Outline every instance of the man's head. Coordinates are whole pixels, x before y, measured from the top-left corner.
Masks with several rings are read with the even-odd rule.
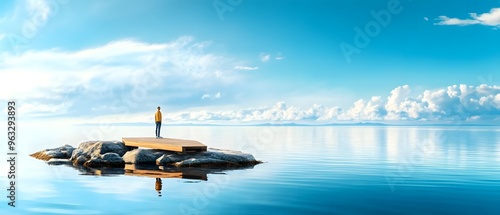
[[[160,110],[161,109],[159,105],[157,108],[157,110]]]

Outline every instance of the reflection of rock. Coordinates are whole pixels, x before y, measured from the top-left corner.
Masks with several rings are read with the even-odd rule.
[[[207,174],[212,173],[218,173],[219,170],[210,169],[190,168],[182,168],[170,166],[170,167],[163,166],[149,165],[144,165],[126,164],[124,170],[125,168],[125,175],[137,176],[155,178],[178,178],[185,179],[202,180],[207,181]]]
[[[125,170],[122,168],[92,168],[81,166],[76,166],[75,168],[79,170],[82,174],[83,175],[93,175],[108,176],[121,175],[125,174]]]
[[[83,175],[99,175],[104,176],[123,175],[144,177],[155,178],[173,178],[184,179],[197,180],[208,181],[208,174],[213,174],[222,175],[226,174],[225,172],[233,170],[242,170],[254,168],[252,166],[231,168],[212,168],[190,167],[163,166],[159,166],[148,164],[147,165],[143,164],[140,165],[136,164],[125,164],[124,168],[107,168],[109,167],[94,168],[83,166],[72,166],[76,169]]]
[[[164,151],[151,149],[134,149],[127,152],[127,148],[122,141],[88,141],[80,144],[76,149],[68,145],[57,148],[44,150],[30,155],[36,158],[46,160],[53,158],[69,159],[75,166],[82,166],[95,168],[106,167],[124,167],[125,163],[130,164],[149,164],[161,166],[192,167],[215,168],[235,168],[252,166],[262,162],[256,160],[252,155],[236,151],[216,149],[212,148],[205,152],[184,152],[186,153]],[[69,161],[53,160],[47,163],[55,165]]]
[[[178,162],[177,162],[173,165],[180,167],[236,167],[240,165],[237,163],[217,159],[209,158],[191,158],[189,159]]]
[[[52,158],[46,162],[47,164],[52,165],[72,165],[72,162],[68,159],[64,159]]]
[[[49,160],[53,158],[58,159],[69,159],[71,156],[75,148],[69,145],[65,145],[60,147],[51,149],[47,149],[31,154],[30,156],[43,160]]]
[[[166,152],[164,151],[155,150],[149,149],[134,149],[134,150],[126,152],[123,156],[125,163],[132,164],[132,163],[137,164],[155,164],[156,160]]]
[[[70,160],[76,165],[82,165],[89,167],[124,167],[124,162],[122,156],[126,153],[127,149],[123,143],[119,141],[88,141],[80,144],[78,148],[74,150]]]

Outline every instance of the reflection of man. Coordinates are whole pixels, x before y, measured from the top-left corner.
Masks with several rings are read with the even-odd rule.
[[[156,178],[155,189],[158,193],[158,196],[161,197],[162,183],[161,179],[160,178]]]
[[[158,106],[155,115],[156,131],[155,129],[156,138],[161,138],[160,133],[162,121],[162,114],[160,110],[160,106]]]

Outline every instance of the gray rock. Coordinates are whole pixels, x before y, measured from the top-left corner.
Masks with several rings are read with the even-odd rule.
[[[50,165],[72,165],[72,162],[68,159],[61,159],[53,158],[46,162],[46,163]]]
[[[215,149],[210,148],[208,152],[192,153],[171,153],[165,154],[161,157],[157,159],[156,164],[159,165],[171,165],[179,167],[205,167],[209,168],[214,167],[224,167],[228,168],[233,167],[240,167],[249,166],[257,164],[262,162],[256,160],[252,155],[244,153],[238,151]]]
[[[126,146],[120,141],[88,141],[80,144],[77,149],[74,150],[70,160],[76,165],[82,165],[90,167],[102,167],[106,166],[113,167],[120,167],[124,166],[124,162],[121,157],[126,153]],[[114,155],[105,155],[109,153]],[[119,159],[115,157],[119,157]]]
[[[116,153],[121,156],[122,156],[126,153],[127,149],[123,142],[119,141],[88,141],[80,144],[77,149],[74,150],[72,156],[71,155],[71,160],[73,160],[77,158],[81,155],[82,155],[87,158],[94,158],[98,157],[103,154],[110,152]]]
[[[87,167],[95,168],[104,167],[124,167],[125,163],[123,159],[119,154],[111,152],[109,152],[97,157],[91,158],[90,160],[86,161],[83,165]]]
[[[108,162],[119,163],[124,162],[123,158],[118,154],[117,153],[109,152],[107,153],[106,153],[102,155],[101,154],[101,159]]]
[[[211,148],[209,151],[205,152],[204,153],[203,157],[209,157],[215,159],[222,160],[235,163],[241,163],[254,162],[256,161],[253,155],[249,154],[243,153],[239,151],[226,150],[218,149]]]
[[[75,148],[70,145],[65,145],[57,148],[47,149],[31,154],[30,156],[43,160],[47,160],[47,161],[53,158],[58,159],[69,159],[71,156]]]
[[[148,149],[134,149],[134,150],[126,152],[123,156],[123,161],[124,159],[125,163],[132,164],[155,164],[158,158],[166,153],[165,151],[156,150]]]
[[[79,156],[75,159],[72,161],[74,165],[83,165],[87,160],[88,159],[84,157],[86,156],[81,155]]]
[[[174,163],[182,161],[190,158],[190,156],[183,154],[172,152],[167,152],[156,160],[156,164],[159,165],[163,166],[166,165],[174,165]],[[195,156],[196,155],[192,155],[191,158]]]

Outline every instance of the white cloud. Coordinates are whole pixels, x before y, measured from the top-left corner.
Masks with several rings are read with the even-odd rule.
[[[440,16],[436,19],[440,21],[439,22],[434,24],[439,25],[458,25],[462,26],[469,25],[478,24],[481,23],[477,20],[472,20],[468,19],[464,20],[456,18],[450,18],[446,16]]]
[[[316,105],[306,110],[302,110],[292,106],[288,106],[283,102],[278,102],[275,106],[269,107],[252,108],[236,111],[218,111],[214,112],[206,111],[181,112],[168,114],[166,118],[171,121],[177,122],[206,121],[236,121],[243,122],[266,121],[264,122],[273,121],[294,121],[307,119],[308,120],[315,120],[319,117],[319,113],[323,111],[323,106]]]
[[[386,105],[385,106],[386,110],[391,111],[396,111],[400,109],[401,109],[401,105],[404,100],[410,95],[411,91],[410,87],[407,85],[403,85],[405,86],[400,86],[391,91],[389,98],[388,96],[388,101]]]
[[[259,55],[259,57],[262,62],[266,62],[272,59],[277,60],[277,61],[285,59],[285,57],[283,57],[281,53],[276,54],[275,58],[274,56],[273,58],[272,55],[264,52],[261,52]]]
[[[429,18],[428,17],[424,17],[422,18],[426,21],[429,21]]]
[[[276,54],[276,57],[274,57],[270,54],[263,52],[262,51],[259,55],[260,60],[263,62],[267,62],[272,59],[277,60],[282,60],[286,58],[284,57],[283,57],[281,53]]]
[[[263,52],[259,55],[259,57],[262,62],[266,62],[270,60],[271,55]]]
[[[218,92],[217,93],[213,95],[209,94],[205,94],[200,98],[203,99],[217,99],[221,98],[221,94],[222,93]]]
[[[451,18],[447,16],[440,16],[437,18],[438,22],[434,24],[437,25],[459,25],[461,26],[478,24],[482,25],[493,26],[497,27],[500,26],[500,8],[492,8],[489,12],[478,15],[475,13],[471,13],[469,14],[471,19],[467,19]]]
[[[275,60],[279,60],[277,61],[282,60],[286,58],[283,56],[282,57],[282,53],[278,53],[276,57],[275,56]]]
[[[240,70],[255,70],[259,69],[259,67],[255,67],[243,66],[236,66],[235,69]]]
[[[209,94],[205,94],[200,98],[203,99],[207,99],[211,97],[211,95]]]

